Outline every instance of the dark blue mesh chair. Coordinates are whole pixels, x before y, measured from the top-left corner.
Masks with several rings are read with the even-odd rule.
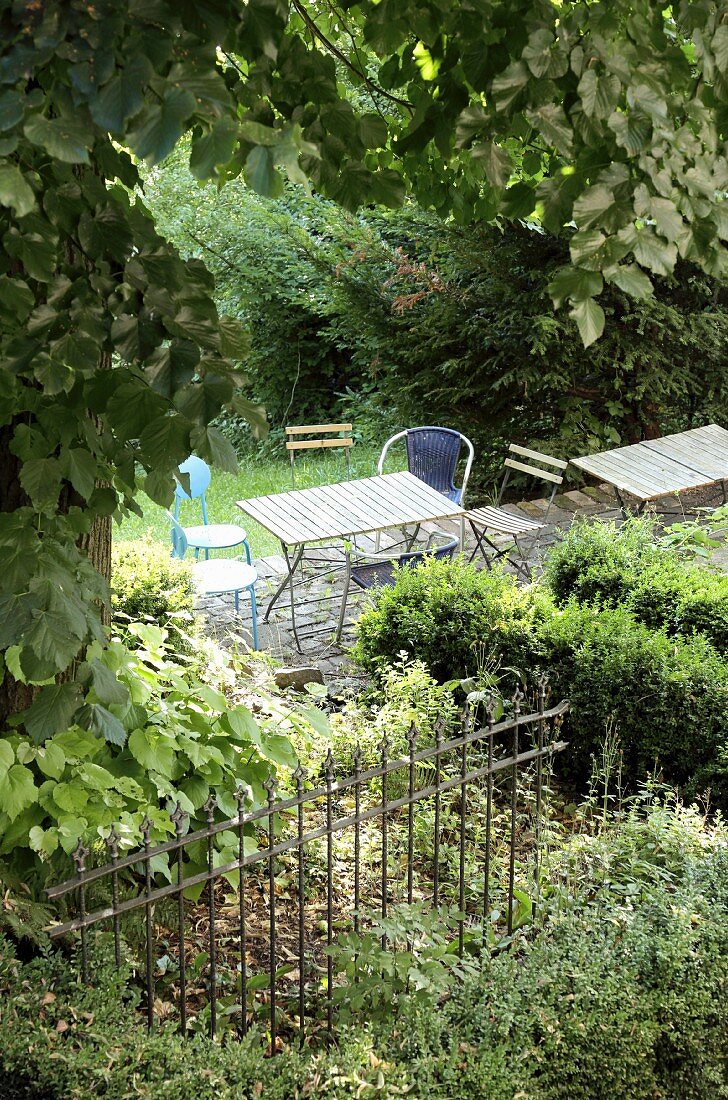
[[[474,448],[469,439],[455,430],[434,426],[422,426],[397,433],[386,442],[380,456],[377,473],[382,473],[388,450],[392,444],[402,439],[406,440],[409,472],[457,504],[462,504],[474,456]],[[455,476],[462,445],[468,451],[462,483],[458,489],[455,484]]]
[[[353,565],[351,571],[351,580],[362,589],[368,589],[377,586],[385,586],[393,583],[397,567],[413,567],[428,558],[442,559],[451,558],[459,546],[459,537],[444,535],[438,531],[430,535],[427,546],[415,551],[410,551],[378,559],[373,554],[371,560],[362,560]],[[438,538],[446,540],[439,545],[434,545],[433,540]]]

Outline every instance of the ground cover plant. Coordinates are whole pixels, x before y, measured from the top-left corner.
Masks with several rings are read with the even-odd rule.
[[[291,1097],[313,1091],[336,1097],[410,1094],[468,1098],[550,1100],[573,1094],[604,1100],[616,1096],[713,1099],[726,1095],[726,984],[728,980],[728,875],[725,831],[662,796],[594,819],[587,813],[578,832],[553,853],[544,905],[545,932],[524,928],[512,948],[485,959],[479,973],[450,984],[443,1002],[439,988],[430,996],[403,997],[397,1017],[366,1023],[357,1017],[333,1051],[300,1052],[290,1045],[275,1059],[265,1057],[260,1035],[254,1032],[245,1042],[212,1043],[201,1036],[183,1042],[167,1025],[150,1035],[134,1014],[134,994],[101,945],[95,956],[95,986],[82,987],[72,963],[56,952],[23,963],[7,939],[0,950],[0,987],[15,994],[0,998],[0,1059],[9,1100],[82,1100],[98,1095],[122,1099],[133,1083],[136,1096],[180,1098]]]

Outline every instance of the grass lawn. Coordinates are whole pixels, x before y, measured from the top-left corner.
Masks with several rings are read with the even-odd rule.
[[[210,522],[240,523],[246,528],[254,558],[280,553],[280,544],[271,534],[240,512],[235,502],[240,499],[284,491],[292,488],[290,465],[287,455],[276,458],[247,457],[240,461],[238,475],[233,475],[214,470],[211,485],[206,497]],[[131,515],[114,528],[114,541],[148,538],[169,544],[169,522],[163,509],[141,494],[137,499],[144,510],[143,518]],[[296,459],[296,487],[301,488],[340,481],[346,479],[346,461],[342,452],[312,452]],[[380,447],[357,443],[351,450],[351,478],[375,475]],[[201,522],[199,502],[183,502],[180,521],[187,526]],[[403,447],[387,461],[387,472],[406,468],[406,456]]]

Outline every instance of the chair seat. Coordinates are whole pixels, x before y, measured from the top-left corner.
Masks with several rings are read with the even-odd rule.
[[[500,508],[494,507],[483,507],[466,512],[464,517],[475,527],[486,528],[507,535],[518,535],[540,530],[545,526],[544,524],[514,515]]]
[[[256,569],[245,563],[229,559],[211,559],[206,561],[194,563],[193,570],[196,587],[200,593],[204,595],[234,592],[250,588],[256,583],[258,576]]]
[[[231,548],[243,544],[247,538],[246,531],[240,525],[226,524],[206,524],[184,528],[189,548],[206,550]]]

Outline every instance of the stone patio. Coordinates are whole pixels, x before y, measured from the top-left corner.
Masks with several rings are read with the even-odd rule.
[[[303,655],[297,650],[291,628],[288,594],[284,593],[267,623],[262,621],[269,601],[287,571],[283,556],[272,556],[255,561],[259,576],[257,588],[260,646],[283,665],[314,665],[322,671],[326,680],[337,682],[352,676],[353,670],[346,654],[353,640],[353,626],[369,596],[354,585],[350,589],[344,633],[340,645],[333,641],[338,616],[342,586],[340,570],[309,572],[309,578],[297,593],[297,621],[300,634],[305,634]],[[566,491],[556,496],[548,512],[548,522],[537,538],[522,541],[529,565],[538,575],[545,552],[571,524],[575,516],[587,516],[601,520],[621,520],[621,513],[613,491],[608,485]],[[236,638],[252,646],[250,603],[246,593],[240,593],[240,615],[235,613],[231,596],[210,597],[200,602],[199,610],[207,616],[207,630],[224,646]],[[655,502],[654,512],[665,525],[694,517],[698,508],[717,503],[715,490],[698,490],[679,497],[669,496]],[[511,513],[543,522],[548,506],[548,500],[540,498],[503,506]],[[454,520],[421,525],[424,533],[437,530],[459,536],[459,523]],[[713,561],[728,570],[728,546],[724,543],[714,552]],[[365,551],[373,549],[373,541],[360,539],[358,545]],[[468,555],[475,545],[471,533],[464,546]],[[485,569],[485,562],[480,556],[474,564]]]

